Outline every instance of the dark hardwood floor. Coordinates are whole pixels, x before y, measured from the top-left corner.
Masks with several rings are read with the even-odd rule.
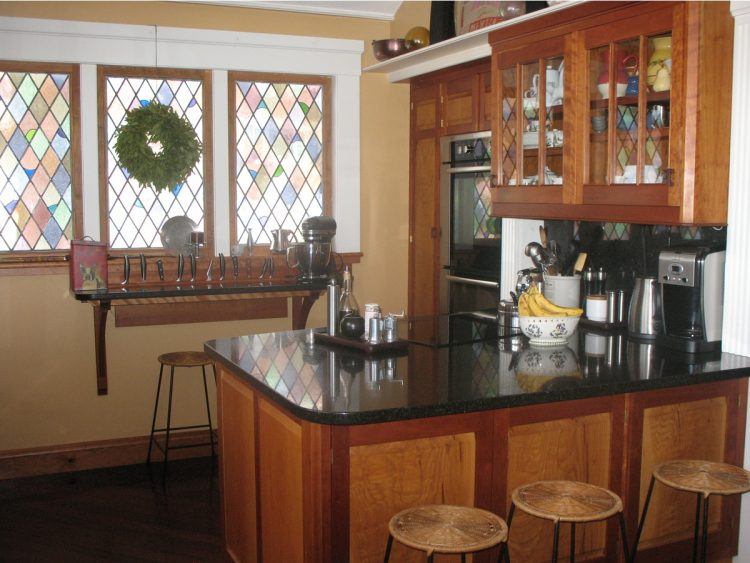
[[[220,539],[220,507],[217,470],[210,457],[170,462],[166,486],[162,488],[160,463],[104,469],[21,479],[0,481],[0,562],[29,561],[39,562],[170,561],[225,562]]]

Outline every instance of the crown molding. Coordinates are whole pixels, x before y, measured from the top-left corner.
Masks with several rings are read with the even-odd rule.
[[[253,0],[175,0],[181,2],[198,3],[212,5],[295,12],[331,16],[338,16],[393,21],[396,13],[402,2],[398,0],[356,1],[321,1]]]

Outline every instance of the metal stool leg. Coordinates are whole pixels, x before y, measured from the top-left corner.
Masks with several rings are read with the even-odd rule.
[[[201,366],[202,371],[205,399],[207,411],[207,415],[209,428],[209,439],[211,448],[211,452],[212,458],[216,456],[214,446],[213,428],[212,425],[208,393],[207,388],[205,366]]]
[[[630,561],[630,557],[628,543],[627,533],[626,529],[626,525],[623,512],[620,512],[618,515],[619,524],[623,549],[624,559],[626,562]]]
[[[393,535],[389,534],[387,542],[386,550],[384,559],[384,563],[388,563],[389,561],[391,551],[393,542]]]
[[[427,558],[427,563],[434,563],[434,553],[430,553]]]
[[[509,549],[510,529],[515,509],[515,505],[512,501],[508,516],[507,524],[508,528],[508,533],[506,539],[506,541],[502,544],[500,553],[499,562],[505,562],[510,563]]]
[[[706,563],[707,559],[707,552],[708,530],[709,506],[709,496],[707,495],[704,500],[703,515],[702,545],[701,550],[701,559],[702,563]]]
[[[696,512],[694,530],[693,548],[692,555],[692,563],[696,563],[697,559],[698,549],[698,542],[700,526],[700,521],[702,502],[702,498],[701,493],[697,493]]]
[[[174,366],[171,366],[170,371],[170,378],[169,395],[167,421],[164,453],[164,465],[162,478],[165,483],[167,469],[169,445],[171,424],[171,417],[173,390]]]
[[[560,522],[559,520],[555,521],[554,531],[553,544],[552,563],[557,563],[558,551],[559,534]]]
[[[569,554],[570,563],[574,563],[575,559],[575,522],[571,522],[571,527],[570,550],[570,556]]]
[[[150,464],[151,459],[151,455],[154,437],[155,425],[159,401],[160,391],[162,383],[163,370],[164,366],[163,364],[160,364],[160,369],[156,397],[153,415],[152,420],[152,424],[149,444],[147,458],[147,464]]]
[[[637,554],[639,541],[641,536],[645,521],[651,499],[655,483],[655,477],[652,476],[646,498],[643,510],[638,527],[632,553],[632,558],[628,561],[634,562],[636,558]]]

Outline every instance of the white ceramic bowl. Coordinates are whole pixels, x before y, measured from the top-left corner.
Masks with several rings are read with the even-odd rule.
[[[522,331],[530,340],[530,345],[543,346],[557,346],[564,345],[568,338],[573,335],[577,327],[580,317],[570,317],[566,316],[550,317],[520,316],[520,327]]]
[[[516,380],[520,388],[528,392],[544,391],[548,386],[565,383],[565,380],[578,380],[581,376],[578,360],[574,352],[565,345],[545,347],[528,347],[521,352],[515,367]]]

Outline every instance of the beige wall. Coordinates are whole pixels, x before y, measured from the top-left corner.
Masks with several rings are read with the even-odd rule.
[[[148,434],[158,369],[157,354],[180,349],[201,349],[203,341],[227,336],[287,329],[289,320],[192,324],[154,327],[115,328],[111,317],[108,324],[109,395],[96,396],[91,306],[78,303],[69,296],[67,275],[27,277],[0,275],[0,451]],[[406,307],[408,214],[408,85],[390,85],[383,75],[364,74],[361,81],[361,229],[363,262],[355,268],[355,293],[361,303],[376,301],[389,311]],[[417,25],[412,6],[395,23],[197,4],[159,3],[0,2],[0,15],[207,28],[359,39],[365,41],[364,67],[373,63],[370,40],[391,36],[391,27]],[[202,391],[198,377],[179,378],[175,392],[176,424],[203,422]],[[314,307],[308,326],[321,326],[325,320],[323,299]]]

